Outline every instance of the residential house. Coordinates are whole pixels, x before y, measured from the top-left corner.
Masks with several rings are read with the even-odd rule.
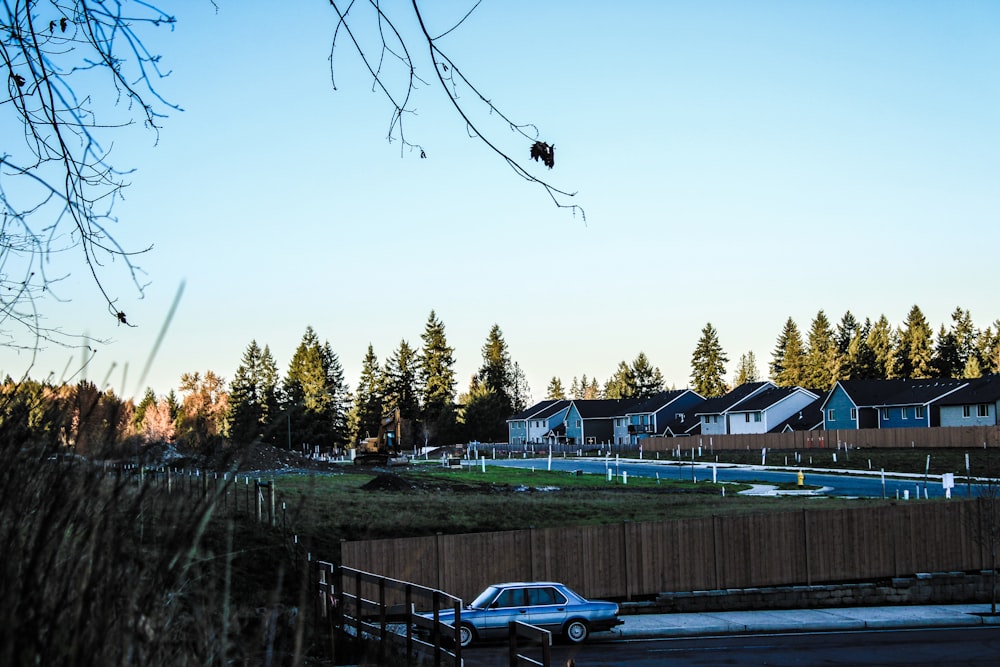
[[[602,400],[572,400],[565,417],[565,438],[567,444],[595,445],[614,442],[616,418],[627,414],[631,407],[640,402],[635,399],[606,399]]]
[[[534,414],[528,420],[527,443],[540,444],[544,443],[553,444],[560,441],[560,433],[565,436],[565,418],[570,406],[570,400],[558,400]]]
[[[696,415],[701,421],[701,435],[705,436],[718,435],[725,435],[730,433],[729,413],[741,402],[759,393],[777,386],[769,381],[742,384],[723,396],[707,399],[696,408]]]
[[[949,379],[903,379],[873,380],[842,380],[837,382],[826,398],[822,406],[824,413],[824,429],[829,430],[849,430],[871,428],[933,427],[940,425],[940,402],[965,386],[969,381]]]
[[[769,433],[783,425],[791,416],[799,413],[820,398],[819,393],[797,387],[773,386],[756,392],[735,404],[728,412],[729,434]]]
[[[1000,375],[993,375],[969,380],[965,386],[940,401],[940,425],[953,427],[958,426],[993,426],[1000,425],[998,414],[1000,410]]]
[[[824,425],[822,405],[826,398],[826,393],[819,396],[811,403],[772,428],[769,432],[786,432],[803,431],[822,430]]]
[[[524,444],[529,442],[529,422],[538,415],[557,402],[556,400],[545,400],[531,406],[507,419],[508,429],[508,442],[512,444]]]
[[[634,405],[627,414],[616,416],[614,440],[615,444],[638,444],[640,440],[652,436],[661,436],[665,434],[669,425],[679,417],[682,422],[686,416],[690,422],[696,422],[692,414],[687,414],[691,408],[703,402],[704,398],[692,390],[684,389],[660,392]]]

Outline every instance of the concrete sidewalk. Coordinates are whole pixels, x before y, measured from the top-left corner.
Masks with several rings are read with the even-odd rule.
[[[990,604],[959,605],[864,607],[819,609],[622,615],[623,624],[608,632],[594,633],[594,637],[647,638],[670,638],[755,633],[768,633],[846,631],[901,628],[959,627],[985,625],[1000,625],[1000,616],[989,616]]]

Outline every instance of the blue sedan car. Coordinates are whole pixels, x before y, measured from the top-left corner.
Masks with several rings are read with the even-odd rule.
[[[614,602],[587,600],[560,582],[516,582],[490,585],[460,612],[460,644],[465,648],[477,640],[507,638],[509,622],[514,620],[541,627],[574,643],[583,642],[591,632],[609,630],[623,622],[618,618],[619,606]],[[454,625],[454,613],[450,610],[441,610],[439,620],[450,625]]]

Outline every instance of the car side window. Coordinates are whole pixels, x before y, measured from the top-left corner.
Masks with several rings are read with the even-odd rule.
[[[524,605],[524,589],[516,588],[511,588],[503,591],[497,598],[494,606],[503,608],[506,607],[516,607]]]
[[[555,589],[550,587],[536,588],[528,589],[528,604],[533,606],[544,605],[564,604],[566,601],[564,596]]]

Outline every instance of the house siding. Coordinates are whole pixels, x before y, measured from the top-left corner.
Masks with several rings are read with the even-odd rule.
[[[526,442],[527,428],[525,419],[516,421],[508,422],[508,442],[512,444],[523,444]]]
[[[567,443],[572,444],[579,444],[583,442],[583,422],[578,409],[575,405],[571,405],[568,410],[565,417]]]
[[[799,389],[762,410],[740,413],[735,411],[731,416],[731,434],[760,433],[766,433],[796,413],[807,407],[816,400],[816,396]],[[760,413],[760,421],[755,420],[755,413]]]
[[[528,421],[527,442],[537,444],[545,442],[545,435],[564,421],[569,407],[567,406],[547,418],[532,419]]]
[[[979,426],[992,426],[1000,424],[997,416],[1000,409],[1000,401],[993,403],[985,403],[988,414],[982,417],[978,416],[978,406],[982,404],[940,406],[940,425],[948,427]],[[964,416],[966,407],[969,409],[969,417]]]
[[[855,430],[859,428],[859,421],[860,413],[852,400],[840,385],[836,385],[823,406],[824,430]],[[858,414],[855,418],[851,418],[852,409],[856,410]],[[833,411],[833,420],[829,419],[831,410]],[[875,427],[877,423],[872,423],[869,427]]]
[[[711,414],[701,416],[701,433],[706,436],[711,435],[723,435],[727,434],[727,415]]]

